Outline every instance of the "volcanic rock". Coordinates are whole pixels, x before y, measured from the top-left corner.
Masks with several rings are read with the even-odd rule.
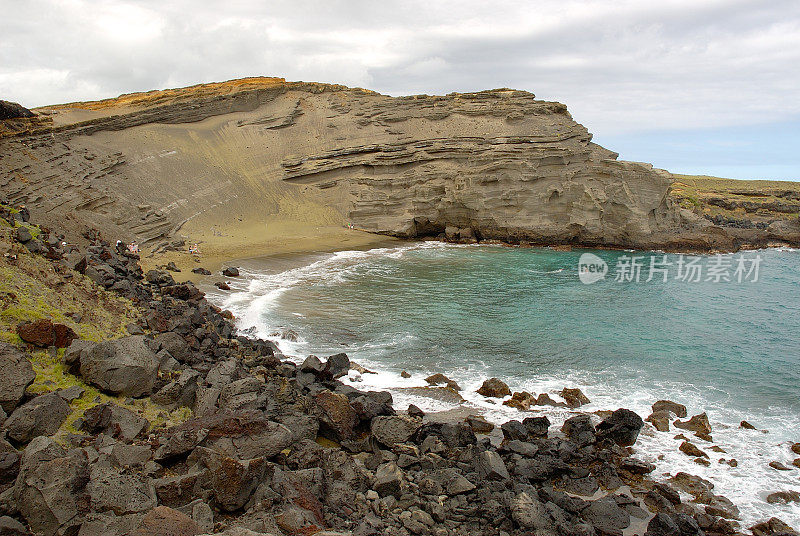
[[[477,393],[487,397],[502,398],[512,394],[508,386],[500,380],[496,378],[491,378],[484,381],[482,385],[478,390]]]
[[[57,393],[49,393],[36,397],[14,410],[5,422],[3,426],[12,440],[22,443],[26,443],[38,436],[50,436],[57,431],[71,412],[68,404]]]
[[[89,382],[103,390],[112,394],[135,397],[150,394],[154,385],[158,368],[158,360],[155,355],[145,343],[143,336],[130,336],[119,339],[103,342],[96,345],[80,357],[80,374]]]
[[[2,373],[0,377],[0,406],[7,413],[11,413],[22,399],[28,386],[32,384],[35,379],[35,374],[27,357],[17,348],[7,343],[0,342],[0,369]]]

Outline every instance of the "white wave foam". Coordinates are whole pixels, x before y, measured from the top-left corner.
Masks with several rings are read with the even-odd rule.
[[[728,452],[719,454],[710,450],[710,445],[682,430],[658,433],[647,423],[635,447],[637,456],[657,464],[656,479],[683,471],[706,478],[715,484],[715,492],[727,496],[742,510],[742,527],[776,516],[796,527],[800,525],[800,504],[774,505],[766,503],[765,496],[773,491],[800,490],[797,478],[798,470],[778,471],[768,466],[769,462],[778,461],[790,467],[794,457],[788,447],[788,441],[800,439],[791,436],[800,426],[800,417],[780,412],[778,408],[760,416],[743,413],[714,400],[724,400],[724,396],[710,396],[710,388],[664,381],[657,383],[633,382],[611,376],[606,372],[591,375],[584,371],[565,371],[546,377],[535,375],[509,380],[512,390],[526,390],[533,393],[547,392],[558,401],[555,393],[565,386],[581,388],[593,402],[580,410],[588,412],[626,407],[645,417],[650,413],[650,405],[657,400],[667,398],[686,404],[691,415],[707,410],[713,427],[714,443]],[[398,259],[414,250],[470,247],[436,242],[425,242],[397,248],[380,248],[364,251],[343,251],[328,255],[307,265],[276,273],[242,270],[242,277],[229,283],[232,291],[226,295],[211,291],[208,298],[235,313],[240,329],[255,327],[258,336],[266,339],[277,327],[270,314],[279,304],[280,297],[293,287],[305,284],[336,284],[346,280],[362,264],[378,257]],[[452,409],[452,404],[413,393],[402,388],[426,386],[424,373],[418,372],[410,378],[400,376],[402,363],[388,363],[382,357],[387,349],[406,346],[415,335],[411,333],[401,333],[390,339],[367,342],[345,349],[359,364],[379,374],[362,374],[352,385],[361,390],[390,390],[399,409],[413,403],[428,412]],[[464,405],[484,414],[495,423],[545,413],[557,428],[574,413],[565,408],[541,408],[542,412],[523,413],[503,405],[501,400],[488,400],[475,392],[492,373],[486,363],[470,363],[458,370],[430,370],[429,373],[442,372],[457,381],[463,388]],[[710,455],[711,467],[701,467],[677,449],[682,440],[675,438],[681,432]],[[311,350],[317,352],[306,339],[301,338],[296,341],[277,339],[276,343],[286,356],[299,364]],[[769,429],[770,433],[739,429],[740,420],[747,420],[760,427]],[[732,458],[739,462],[736,468],[718,462]],[[794,248],[775,248],[771,251],[799,252]],[[302,323],[303,314],[293,313]]]

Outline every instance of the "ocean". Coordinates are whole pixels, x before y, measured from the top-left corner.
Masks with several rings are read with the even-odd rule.
[[[715,492],[729,497],[741,510],[743,528],[775,515],[794,526],[800,526],[800,504],[775,505],[765,502],[767,493],[800,489],[800,468],[792,467],[791,443],[800,441],[800,249],[768,249],[727,255],[683,256],[654,252],[571,250],[422,242],[397,247],[278,259],[251,260],[241,264],[242,277],[230,280],[231,292],[208,291],[210,300],[236,314],[239,329],[252,329],[261,337],[274,339],[274,332],[291,328],[299,335],[298,341],[277,340],[284,354],[300,362],[310,353],[321,357],[344,351],[356,362],[380,374],[364,374],[353,383],[359,389],[391,389],[398,409],[413,403],[427,411],[447,410],[452,403],[411,394],[402,388],[425,385],[424,377],[439,371],[460,383],[465,404],[498,423],[529,416],[474,393],[489,376],[503,379],[512,389],[553,395],[564,387],[580,387],[592,402],[581,411],[626,407],[646,418],[654,401],[667,399],[686,404],[690,415],[708,412],[714,441],[725,453],[710,451],[710,444],[679,428],[659,433],[646,424],[635,447],[637,457],[657,463],[656,479],[686,471],[714,482]],[[711,467],[703,467],[678,450],[680,432],[710,455]],[[537,406],[558,426],[572,414],[566,409]],[[782,472],[767,465],[776,460],[792,469]],[[588,271],[605,276],[587,285]],[[757,431],[739,428],[742,419],[756,426]],[[719,462],[734,458],[738,467]]]

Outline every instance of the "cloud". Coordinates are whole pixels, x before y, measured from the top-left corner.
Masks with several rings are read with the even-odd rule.
[[[0,22],[0,97],[32,106],[113,96],[123,93],[258,75],[283,76],[291,80],[323,81],[366,87],[394,95],[476,90],[494,87],[513,87],[532,91],[542,98],[566,102],[575,118],[593,131],[613,134],[664,129],[724,127],[800,118],[800,3],[795,0],[663,0],[657,3],[634,0],[542,0],[535,2],[458,2],[276,1],[270,2],[190,0],[163,1],[81,0],[0,0],[2,12],[16,14]]]

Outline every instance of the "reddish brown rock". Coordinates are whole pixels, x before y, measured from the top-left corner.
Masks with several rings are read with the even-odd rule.
[[[501,398],[513,394],[507,384],[497,378],[491,378],[484,381],[482,385],[478,390],[477,393],[487,397]]]
[[[706,413],[702,413],[694,416],[687,421],[677,421],[673,424],[678,428],[689,430],[698,433],[709,434],[713,432]]]
[[[521,411],[528,411],[531,405],[536,404],[536,398],[530,393],[525,391],[521,392],[514,392],[511,399],[503,402],[504,405],[515,408]]]
[[[21,324],[17,326],[17,333],[23,341],[36,346],[43,347],[55,346],[58,348],[64,348],[70,345],[72,341],[78,338],[77,334],[69,327],[63,324],[53,324],[50,320],[42,319],[34,322]]]
[[[542,393],[536,400],[535,405],[541,406],[546,405],[556,407],[566,407],[567,404],[553,400],[547,393]]]
[[[701,458],[708,458],[707,454],[696,446],[688,441],[684,441],[679,448],[680,451],[689,456]]]
[[[430,385],[436,386],[443,385],[456,391],[461,391],[461,387],[455,381],[440,373],[436,373],[424,379]],[[406,376],[410,378],[410,375]]]
[[[660,400],[652,405],[652,409],[653,413],[664,411],[669,412],[680,418],[685,418],[687,415],[687,408],[683,405],[672,401],[666,400]]]
[[[315,395],[314,399],[316,405],[315,412],[320,419],[323,430],[332,435],[332,439],[340,440],[348,440],[355,439],[355,428],[358,423],[358,417],[355,411],[350,404],[346,396],[326,390]]]
[[[590,401],[579,388],[564,388],[559,394],[565,401],[568,407],[575,408],[590,403]]]
[[[200,533],[198,525],[188,516],[174,509],[164,506],[158,506],[146,514],[143,518],[133,536],[194,536]]]
[[[670,428],[670,424],[672,417],[672,413],[668,411],[662,411],[664,410],[655,412],[648,416],[645,420],[649,422],[659,431],[664,432],[668,432]]]
[[[52,321],[45,319],[32,322],[19,324],[16,329],[18,335],[23,341],[41,347],[47,347],[53,345],[55,341],[55,336]]]

